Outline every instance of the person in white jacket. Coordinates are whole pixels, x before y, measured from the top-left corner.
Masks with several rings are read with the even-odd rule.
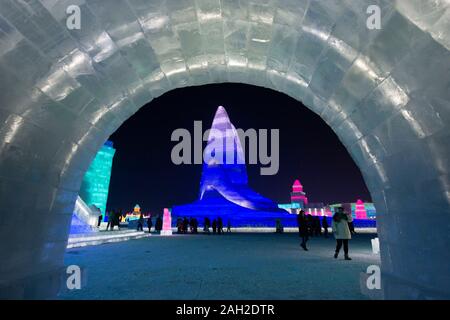
[[[348,254],[348,242],[351,238],[350,230],[348,224],[348,217],[344,211],[344,207],[339,207],[333,217],[332,222],[332,227],[335,238],[337,242],[335,251],[334,258],[338,257],[341,247],[344,246],[345,260],[351,260]]]

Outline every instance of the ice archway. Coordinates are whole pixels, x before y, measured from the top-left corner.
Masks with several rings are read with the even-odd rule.
[[[386,298],[450,298],[450,178],[449,174],[450,148],[450,5],[448,0],[406,0],[402,1],[370,0],[311,1],[301,0],[1,0],[0,5],[0,245],[1,250],[0,293],[2,297],[36,298],[52,296],[58,288],[71,214],[83,174],[99,147],[126,119],[154,97],[178,87],[223,82],[240,82],[272,88],[294,97],[319,114],[333,129],[348,149],[361,170],[377,207],[382,251],[383,290]],[[377,3],[382,10],[382,30],[366,29],[366,8]],[[74,4],[81,8],[81,30],[66,29],[66,7]]]

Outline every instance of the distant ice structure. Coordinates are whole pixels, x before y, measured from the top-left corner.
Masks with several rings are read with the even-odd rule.
[[[307,199],[306,194],[303,190],[303,186],[298,179],[296,181],[295,179],[293,186],[292,185],[291,199],[291,203],[299,205],[298,206],[298,208],[304,209],[307,204],[308,206],[308,197]]]
[[[355,218],[358,219],[367,219],[367,213],[366,211],[364,202],[362,200],[358,199],[355,205]]]
[[[162,94],[176,88],[214,83],[236,82],[271,88],[301,101],[325,121],[341,140],[360,169],[377,209],[377,225],[379,236],[384,297],[393,299],[450,298],[450,127],[450,4],[447,0],[234,0],[57,0],[0,0],[0,260],[0,298],[52,298],[59,288],[64,254],[73,211],[83,176],[96,153],[112,133],[141,107]],[[67,7],[78,4],[81,14],[81,29],[67,29]],[[381,29],[367,29],[367,8],[377,4],[381,11]]]
[[[166,208],[164,209],[163,218],[163,225],[162,229],[160,233],[161,236],[168,236],[172,235],[172,222],[171,213],[168,208]]]
[[[219,132],[223,143],[219,143],[223,148],[214,148],[214,161],[204,162],[200,186],[199,199],[190,205],[173,206],[173,215],[179,217],[196,217],[201,224],[206,216],[212,220],[220,216],[226,224],[229,220],[234,227],[243,226],[275,226],[276,219],[280,219],[284,224],[295,225],[296,219],[285,210],[278,208],[277,204],[252,190],[248,185],[248,181],[245,162],[245,158],[239,138],[233,125],[230,120],[224,107],[220,106],[217,110],[211,128],[211,133],[205,150],[218,139],[212,132]]]

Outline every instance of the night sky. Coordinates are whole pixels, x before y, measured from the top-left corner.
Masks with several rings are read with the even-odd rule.
[[[174,165],[171,160],[171,151],[176,142],[171,142],[171,133],[178,128],[186,128],[193,134],[194,121],[203,120],[203,130],[209,129],[218,106],[223,105],[236,128],[247,129],[280,129],[280,164],[278,174],[273,176],[260,176],[260,165],[247,165],[249,184],[254,190],[278,203],[289,203],[291,185],[296,178],[300,179],[311,202],[335,203],[340,202],[354,202],[358,197],[366,201],[372,200],[358,168],[335,134],[321,118],[294,99],[272,90],[241,84],[216,84],[204,86],[183,88],[171,91],[156,99],[142,108],[122,125],[110,138],[114,143],[116,153],[113,164],[108,205],[108,209],[116,209],[131,210],[135,204],[139,204],[144,212],[158,211],[165,207],[192,202],[197,199],[202,165]]]

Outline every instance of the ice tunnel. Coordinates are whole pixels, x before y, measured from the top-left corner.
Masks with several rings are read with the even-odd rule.
[[[213,83],[236,82],[271,88],[296,98],[322,117],[336,133],[360,168],[377,208],[380,241],[383,297],[389,299],[450,298],[450,129],[450,4],[447,0],[115,0],[1,0],[0,8],[0,298],[52,298],[60,288],[63,260],[72,212],[83,175],[98,149],[121,124],[141,107],[156,97],[175,88]],[[367,21],[375,5],[380,11],[381,29],[368,28]],[[80,14],[80,28],[67,22],[76,13]]]

